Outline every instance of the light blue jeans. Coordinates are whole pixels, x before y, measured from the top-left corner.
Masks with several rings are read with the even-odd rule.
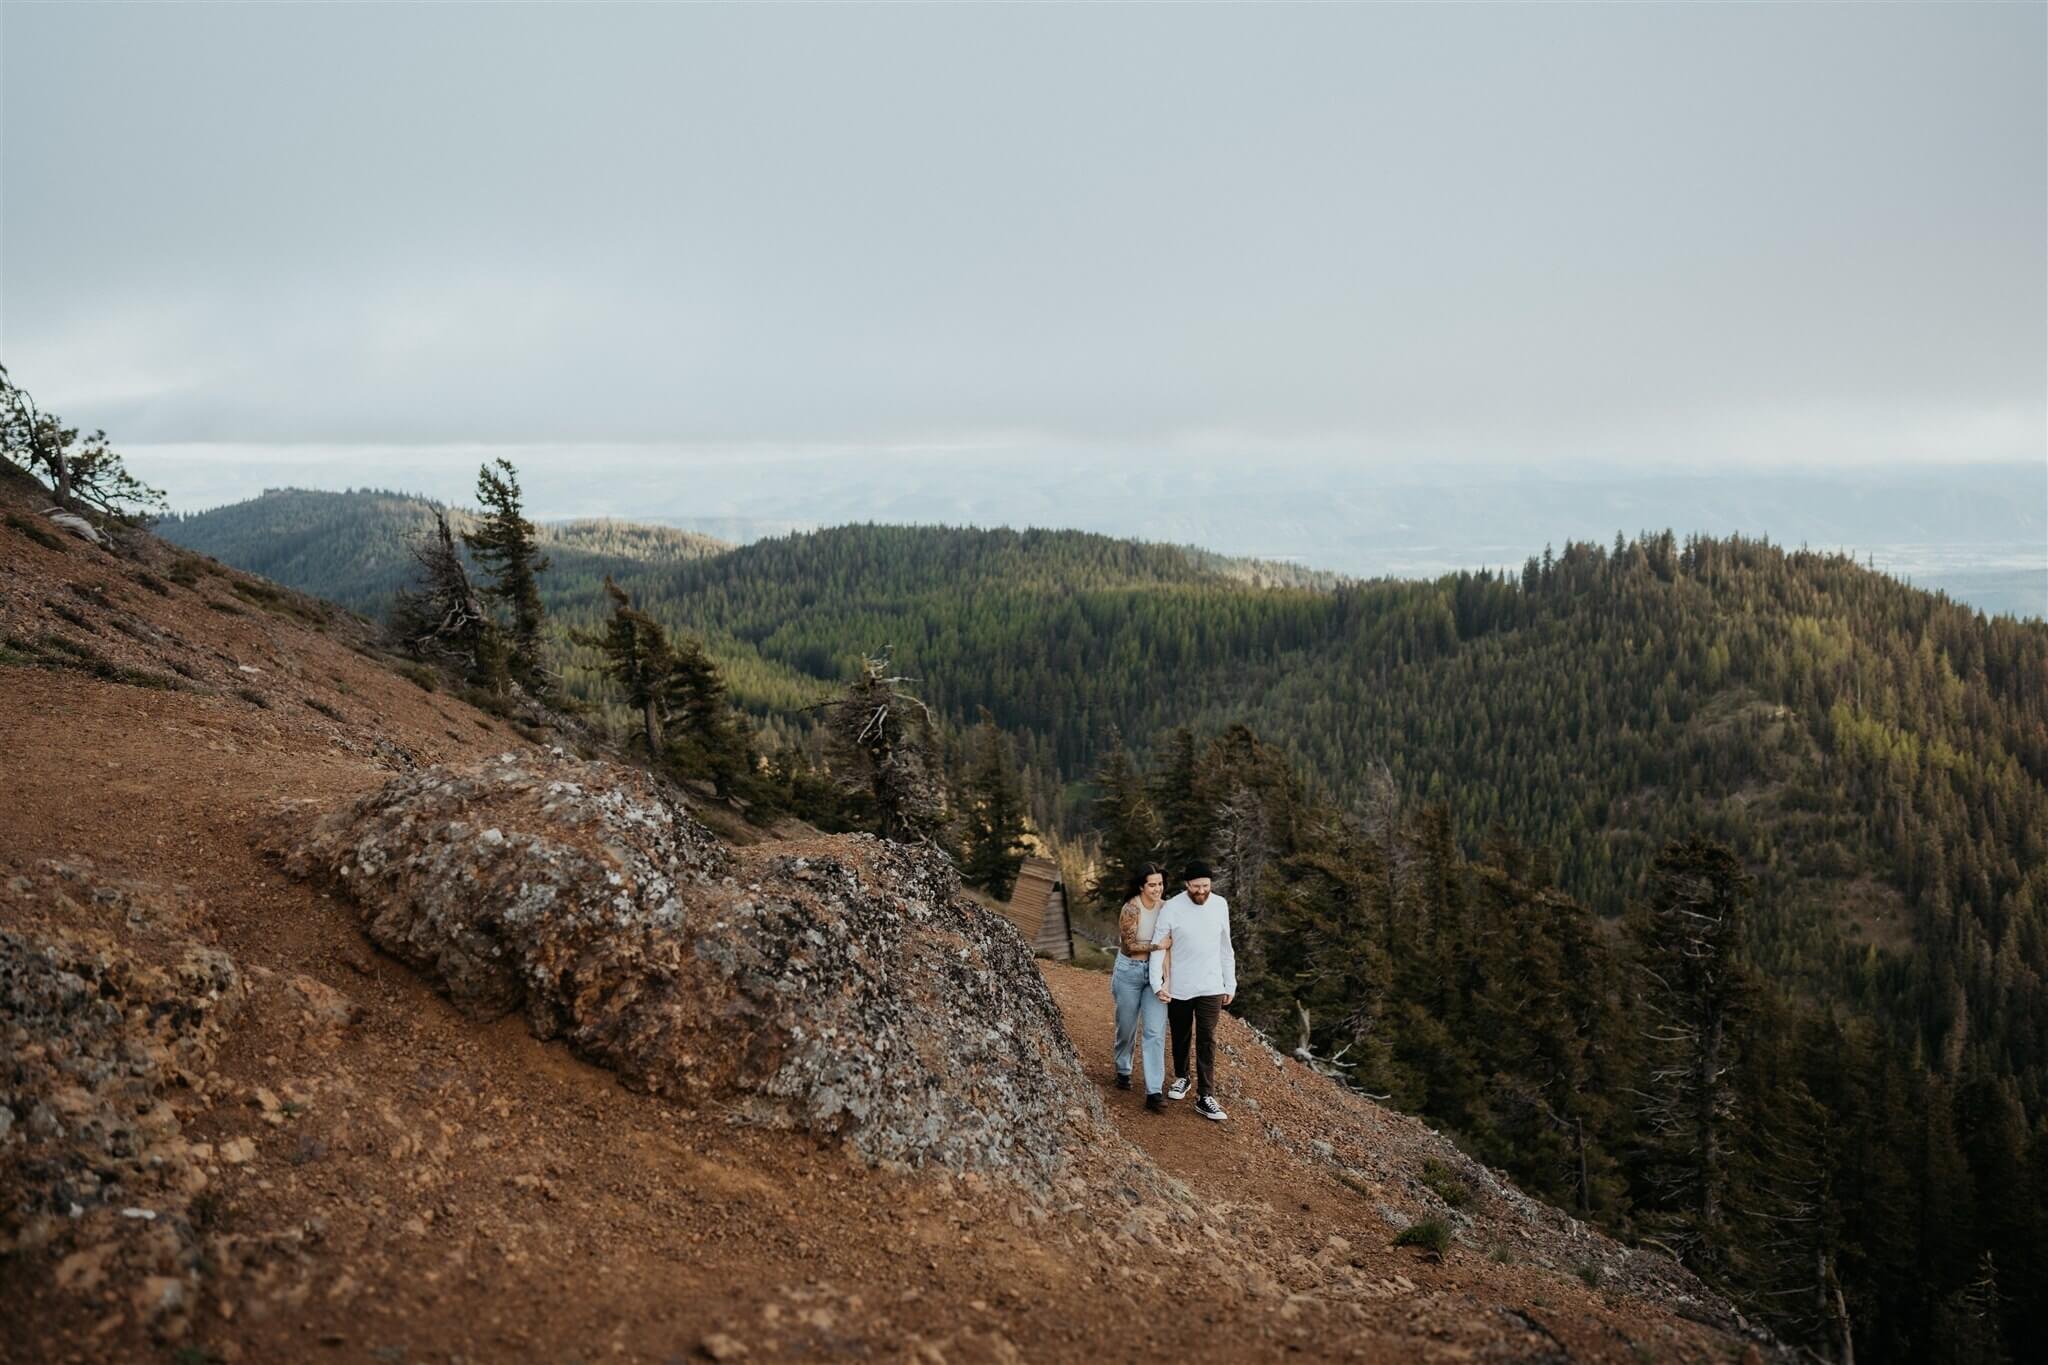
[[[1112,971],[1111,981],[1116,1023],[1115,1065],[1119,1075],[1131,1073],[1134,1047],[1142,1028],[1142,1056],[1146,1094],[1162,1092],[1165,1080],[1165,1026],[1168,1008],[1151,989],[1147,961],[1119,957]]]

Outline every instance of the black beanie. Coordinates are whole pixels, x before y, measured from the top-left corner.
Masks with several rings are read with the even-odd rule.
[[[1188,865],[1184,871],[1183,876],[1183,881],[1190,881],[1198,879],[1213,879],[1214,874],[1208,864],[1199,860],[1195,860]]]

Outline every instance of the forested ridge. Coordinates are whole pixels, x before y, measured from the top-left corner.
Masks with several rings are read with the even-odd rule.
[[[605,572],[656,620],[702,640],[741,704],[780,743],[808,728],[800,710],[882,646],[942,718],[961,730],[984,708],[1016,743],[1042,824],[1115,858],[1120,841],[1224,859],[1248,936],[1247,1010],[1290,1038],[1306,1010],[1311,1044],[1353,1080],[1433,1118],[1546,1194],[1634,1234],[1666,1240],[1796,1336],[1827,1349],[1846,1323],[1867,1359],[2020,1359],[2047,1340],[2048,994],[2048,625],[1984,616],[1831,555],[1665,533],[1566,547],[1512,571],[1371,584],[1231,573],[1186,552],[1083,534],[864,526],[783,538],[692,561],[568,563],[543,576],[554,656],[570,693],[606,697],[594,652],[568,640],[603,620]],[[1657,1130],[1654,1081],[1675,1075],[1667,1013],[1712,1006],[1723,1089],[1694,1107],[1726,1118],[1710,1173],[1687,1165],[1686,1134]],[[1708,952],[1659,930],[1710,884],[1728,974],[1682,998],[1655,965]]]
[[[432,530],[433,504],[410,494],[368,489],[339,492],[287,488],[269,490],[257,499],[209,511],[162,517],[153,528],[167,539],[290,586],[297,586],[373,617],[380,617],[412,579],[416,567],[409,543]],[[605,519],[589,519],[538,526],[538,543],[566,569],[594,566],[597,573],[631,564],[662,564],[715,553],[727,548],[722,542],[685,530]],[[451,525],[457,533],[473,528],[473,513],[450,508]]]

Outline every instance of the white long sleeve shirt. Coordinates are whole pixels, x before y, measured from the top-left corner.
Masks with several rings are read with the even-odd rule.
[[[1230,934],[1228,901],[1214,892],[1199,906],[1184,892],[1164,902],[1153,928],[1152,942],[1168,950],[1150,954],[1150,979],[1153,990],[1168,989],[1172,999],[1187,999],[1210,995],[1236,995],[1236,981],[1234,952]]]

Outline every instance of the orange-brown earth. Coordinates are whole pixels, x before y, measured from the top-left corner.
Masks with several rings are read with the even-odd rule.
[[[1423,1162],[1449,1150],[1421,1125],[1346,1093],[1226,1020],[1222,1065],[1229,1124],[1206,1124],[1182,1104],[1157,1117],[1103,1083],[1102,1101],[1116,1130],[1218,1212],[1211,1226],[1166,1233],[1082,1153],[1070,1179],[1033,1193],[984,1176],[868,1169],[827,1140],[750,1128],[630,1091],[509,1019],[478,1026],[366,942],[347,910],[288,874],[264,851],[283,801],[342,802],[411,766],[525,747],[512,725],[395,673],[352,619],[147,539],[127,557],[42,530],[33,493],[0,487],[0,930],[163,961],[181,941],[224,951],[247,990],[198,1072],[167,1072],[160,1089],[200,1255],[195,1301],[168,1315],[131,1268],[151,1221],[103,1208],[0,1251],[0,1361],[545,1361],[864,1358],[926,1361],[1206,1359],[1728,1361],[1758,1354],[1717,1304],[1634,1292],[1637,1258],[1475,1173],[1476,1203],[1453,1217],[1418,1180]],[[1044,972],[1090,1075],[1107,1082],[1111,1027],[1106,977],[1048,963]],[[1443,1261],[1392,1244],[1396,1223],[1436,1213],[1460,1229]],[[0,1212],[27,1195],[0,1185]]]

